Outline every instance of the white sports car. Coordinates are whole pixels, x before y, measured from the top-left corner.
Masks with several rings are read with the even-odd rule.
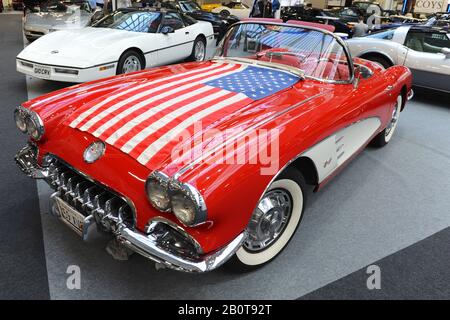
[[[238,1],[232,1],[231,3],[225,4],[222,5],[213,9],[212,12],[221,14],[223,17],[227,17],[231,15],[237,16],[240,19],[250,18],[249,17],[251,10],[248,6]]]
[[[128,8],[117,10],[99,21],[91,27],[77,30],[67,30],[54,32],[40,38],[25,48],[16,58],[17,71],[39,78],[57,81],[70,82],[84,82],[119,74],[128,73],[151,67],[163,65],[187,59],[194,61],[201,61],[205,59],[206,49],[214,40],[213,29],[209,22],[197,21],[176,11],[163,9],[149,9],[141,10]]]
[[[23,28],[24,34],[28,41],[32,41],[44,35],[58,30],[77,29],[83,28],[89,25],[96,17],[100,18],[102,14],[101,9],[93,10],[87,0],[51,0],[42,3],[31,9],[28,9],[23,21]]]
[[[402,26],[396,29],[391,29],[364,37],[346,40],[352,55],[377,62],[386,68],[393,65],[403,65],[409,67],[413,74],[413,85],[446,92],[450,92],[450,33],[448,29],[440,28],[433,28],[422,26]]]

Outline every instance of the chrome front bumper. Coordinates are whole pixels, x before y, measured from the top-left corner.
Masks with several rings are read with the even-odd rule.
[[[45,167],[40,166],[37,161],[37,147],[29,145],[19,151],[15,157],[15,161],[23,173],[34,179],[45,179],[50,186],[56,190],[54,195],[59,197],[86,216],[87,221],[91,221],[83,232],[83,239],[86,239],[89,226],[96,225],[111,232],[121,244],[135,252],[157,263],[174,270],[189,272],[205,272],[213,270],[220,266],[230,258],[241,246],[246,237],[245,231],[225,246],[218,250],[204,255],[202,250],[195,240],[180,227],[169,221],[160,217],[150,220],[144,232],[135,229],[133,225],[126,223],[119,211],[106,210],[111,207],[106,205],[98,206],[99,201],[90,201],[94,198],[98,198],[98,193],[93,195],[90,187],[83,192],[80,191],[80,185],[88,183],[96,184],[96,188],[104,188],[103,186],[71,167],[67,167],[70,173],[54,170],[51,166]],[[58,213],[54,212],[57,217],[61,218]],[[79,181],[86,178],[86,181]]]

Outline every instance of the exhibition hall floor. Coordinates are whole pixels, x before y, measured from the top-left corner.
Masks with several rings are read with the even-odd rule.
[[[20,14],[0,15],[0,94],[0,124],[1,140],[0,193],[3,197],[0,206],[0,298],[51,299],[318,299],[355,299],[450,298],[450,95],[419,90],[401,115],[399,125],[391,143],[383,149],[368,148],[319,193],[310,195],[309,202],[303,221],[290,244],[276,260],[258,271],[241,275],[231,274],[222,269],[206,274],[188,274],[167,270],[156,270],[153,263],[136,254],[127,262],[113,260],[105,250],[107,239],[99,236],[82,243],[77,235],[52,216],[47,214],[50,189],[42,182],[37,183],[21,174],[13,162],[14,153],[26,143],[26,137],[17,130],[12,118],[14,108],[23,101],[67,85],[27,78],[15,71],[15,57],[23,47]],[[381,271],[381,290],[368,290],[366,283],[369,276],[366,272],[369,265],[377,265]],[[69,290],[66,284],[69,265],[78,265],[81,271],[81,289]]]

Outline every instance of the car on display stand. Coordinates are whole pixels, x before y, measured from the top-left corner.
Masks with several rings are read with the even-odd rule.
[[[28,8],[23,21],[23,31],[26,38],[29,42],[33,41],[51,32],[62,30],[79,29],[86,27],[96,20],[103,16],[102,10],[98,9],[99,10],[92,9],[88,1],[84,0],[67,0],[62,1],[54,0],[49,0],[51,1],[44,2],[33,8]]]
[[[446,28],[442,28],[421,26],[403,26],[398,28],[382,31],[364,37],[349,39],[347,43],[353,56],[370,60],[378,63],[384,67],[387,68],[393,65],[404,65],[411,69],[413,76],[413,84],[419,87],[423,87],[446,92],[450,92],[450,30]]]
[[[209,22],[213,25],[214,33],[217,39],[217,43],[222,39],[225,34],[227,29],[233,24],[239,21],[239,18],[233,15],[230,15],[226,17],[220,15],[216,13],[210,12],[204,10],[194,1],[162,1],[162,6],[170,9],[177,10],[197,20]]]
[[[15,109],[14,118],[18,129],[29,136],[29,142],[15,157],[18,167],[30,177],[44,180],[55,190],[51,197],[51,211],[85,240],[94,225],[111,235],[119,247],[138,253],[167,268],[190,272],[202,272],[214,270],[226,262],[228,267],[240,271],[258,268],[272,260],[285,248],[301,222],[309,188],[320,189],[370,143],[381,148],[392,139],[407,100],[412,96],[410,71],[402,65],[386,69],[373,62],[352,57],[345,42],[331,32],[318,28],[282,23],[255,20],[237,23],[229,31],[213,60],[172,65],[99,80],[62,89],[28,101]]]
[[[210,23],[195,20],[177,11],[161,9],[143,9],[127,8],[118,10],[100,20],[90,27],[82,29],[53,32],[37,40],[26,47],[16,58],[17,71],[38,78],[57,81],[72,82],[84,82],[109,76],[137,71],[147,68],[164,65],[186,59],[194,61],[204,61],[206,54],[206,48],[214,42],[213,28]]]
[[[249,18],[251,10],[251,8],[239,1],[234,1],[230,2],[222,5],[211,10],[212,12],[217,13],[224,17],[227,17],[231,15],[237,16],[240,19],[244,19]]]

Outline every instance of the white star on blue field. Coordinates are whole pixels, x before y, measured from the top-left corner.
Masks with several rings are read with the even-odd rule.
[[[245,94],[248,97],[254,100],[259,100],[291,86],[300,80],[298,76],[291,75],[285,72],[251,66],[249,66],[242,71],[213,80],[205,83],[206,85],[220,88],[232,92]]]

